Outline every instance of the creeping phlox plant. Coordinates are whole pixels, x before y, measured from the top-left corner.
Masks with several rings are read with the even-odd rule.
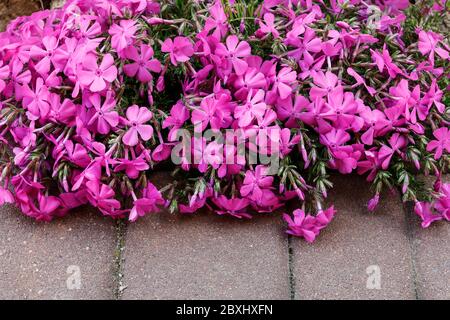
[[[449,35],[442,24],[450,7],[446,0],[435,1],[381,0],[212,0],[71,0],[61,9],[43,11],[14,20],[0,36],[0,203],[15,203],[27,216],[46,221],[67,214],[71,209],[87,204],[97,207],[105,216],[134,220],[164,208],[190,215],[205,207],[219,214],[245,218],[282,209],[289,201],[301,207],[283,216],[288,225],[288,233],[312,242],[335,216],[334,206],[324,207],[332,173],[365,175],[374,195],[367,205],[371,212],[377,207],[382,190],[396,188],[402,193],[404,201],[412,201],[424,228],[437,220],[450,220],[450,185],[440,179],[450,167],[450,54]],[[171,169],[173,180],[159,189],[151,182],[154,171]],[[417,178],[423,175],[433,175],[436,182],[431,190]]]

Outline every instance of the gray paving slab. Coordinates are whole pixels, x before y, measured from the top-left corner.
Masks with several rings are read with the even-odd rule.
[[[410,217],[410,221],[412,228],[416,272],[417,274],[417,285],[418,297],[421,299],[443,299],[450,300],[450,223],[445,221],[436,222],[427,229],[421,229],[419,218],[414,214],[412,206],[408,206]],[[450,176],[446,176],[445,180],[450,183]],[[430,184],[430,179],[427,179]]]
[[[116,238],[114,221],[90,210],[85,208],[75,211],[65,218],[61,218],[49,223],[35,222],[21,214],[17,209],[10,206],[2,206],[0,210],[1,221],[0,226],[0,299],[106,299],[113,298],[114,287],[113,266]]]
[[[249,221],[243,221],[203,212],[190,216],[174,215],[166,212],[144,217],[141,221],[129,225],[126,235],[124,257],[124,299],[289,299],[288,260],[287,240],[279,215],[266,215],[257,217]],[[168,178],[160,177],[154,179],[160,182]]]
[[[293,266],[295,281],[295,299],[415,299],[415,293],[412,258],[406,225],[405,214],[398,196],[394,195],[385,195],[374,213],[368,212],[366,205],[371,196],[368,187],[363,178],[354,176],[341,176],[334,178],[335,186],[329,197],[329,201],[334,203],[338,212],[334,221],[324,230],[315,243],[309,244],[299,239],[293,239],[292,243],[293,253]]]

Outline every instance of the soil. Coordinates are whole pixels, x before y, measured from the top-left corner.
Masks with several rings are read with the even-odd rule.
[[[9,21],[19,16],[30,15],[30,14],[43,8],[46,9],[50,7],[51,0],[0,0],[0,31],[3,31],[6,27]]]

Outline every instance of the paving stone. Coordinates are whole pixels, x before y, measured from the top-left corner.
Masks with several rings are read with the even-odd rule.
[[[188,216],[179,214],[173,215],[167,212],[147,216],[128,227],[125,244],[124,284],[126,288],[123,295],[123,299],[285,299],[289,299],[288,262],[287,237],[283,234],[280,215],[265,215],[256,217],[249,221],[243,221],[204,212]],[[160,182],[165,178],[161,176],[155,180]]]
[[[1,221],[0,226],[0,299],[104,299],[113,298],[113,264],[116,239],[115,230],[115,223],[110,219],[101,217],[99,213],[90,212],[85,208],[50,223],[35,222],[22,214],[16,209],[10,206],[2,206],[0,210]],[[79,271],[81,282],[81,288],[77,289],[79,283],[76,278]]]
[[[0,0],[0,31],[3,31],[11,20],[19,16],[28,15],[40,9],[40,5],[39,1],[33,0]]]
[[[414,214],[412,205],[409,206],[410,220],[414,242],[414,249],[415,265],[417,276],[417,285],[418,297],[421,299],[446,299],[450,301],[450,223],[442,221],[434,223],[427,229],[420,228],[420,219]],[[450,182],[450,176],[447,176],[445,180]]]
[[[313,244],[308,244],[301,239],[293,239],[292,243],[293,251],[293,266],[295,281],[295,299],[415,299],[415,294],[411,250],[405,220],[405,214],[398,196],[388,194],[384,196],[377,210],[373,213],[368,212],[366,205],[371,196],[367,183],[361,177],[351,176],[341,176],[334,179],[335,186],[329,197],[329,201],[334,203],[338,212],[335,219]],[[376,290],[375,282],[369,281],[369,290],[367,285],[369,280],[375,280],[379,273],[381,288]]]

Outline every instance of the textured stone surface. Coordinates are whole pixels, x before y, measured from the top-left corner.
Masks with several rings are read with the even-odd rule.
[[[231,218],[218,216],[212,213],[200,213],[190,216],[172,215],[166,212],[146,217],[128,227],[125,244],[124,284],[126,288],[123,295],[124,299],[222,299],[289,299],[287,241],[280,223],[280,216],[274,215],[257,217],[249,221],[237,221]],[[160,183],[164,178],[154,178]]]
[[[309,245],[302,240],[296,239],[292,240],[296,299],[415,299],[414,281],[410,246],[405,221],[405,215],[400,201],[397,196],[393,195],[381,202],[376,212],[372,213],[367,212],[366,204],[371,196],[366,183],[360,176],[335,177],[335,187],[329,197],[329,201],[334,203],[338,212],[336,218],[322,233],[314,244]],[[381,289],[367,289],[367,281],[370,275],[375,276],[374,270],[369,266],[378,266],[381,277]]]
[[[19,16],[28,15],[40,9],[41,7],[39,0],[0,0],[0,31],[3,31],[9,21],[14,18]],[[49,4],[50,0],[44,0],[43,2],[45,6],[45,4]]]
[[[4,206],[0,208],[1,221],[0,226],[0,299],[104,299],[113,298],[113,263],[115,244],[115,224],[111,219],[103,218],[97,213],[90,213],[85,209],[50,223],[37,223],[26,217],[13,207]],[[75,276],[79,269],[81,278],[81,289],[76,289],[77,282],[68,281],[72,289],[68,289],[67,281],[70,276]]]
[[[124,283],[127,287],[122,298],[131,299],[251,299],[289,299],[287,243],[282,233],[282,229],[275,219],[280,218],[261,217],[248,222],[234,221],[227,218],[217,217],[212,214],[201,214],[191,217],[174,217],[167,213],[147,217],[128,228],[126,240],[124,277]]]
[[[412,206],[408,206],[410,216],[409,220],[412,227],[413,243],[413,247],[415,259],[415,265],[417,276],[417,290],[419,299],[445,299],[450,300],[450,223],[442,221],[435,223],[427,229],[420,228],[420,222],[418,217],[414,214]],[[450,175],[443,180],[450,181]],[[427,179],[429,184],[433,183],[430,179]]]
[[[413,228],[414,238],[415,254],[417,277],[417,286],[418,298],[423,299],[443,299],[450,300],[450,223],[438,223],[433,225],[427,230],[420,229],[420,226]]]

